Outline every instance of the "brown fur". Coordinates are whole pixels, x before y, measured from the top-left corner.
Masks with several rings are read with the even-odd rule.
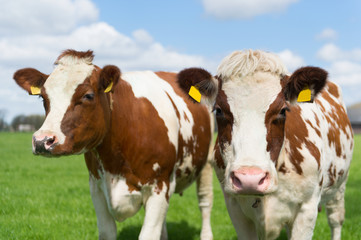
[[[180,87],[187,93],[188,93],[191,87],[191,86],[195,86],[201,93],[203,95],[207,96],[211,96],[215,94],[217,90],[216,85],[215,87],[211,79],[213,78],[211,74],[207,71],[203,69],[195,68],[189,68],[179,72],[177,76],[178,80],[177,81]]]
[[[285,79],[283,90],[286,100],[292,100],[298,97],[298,94],[307,86],[314,90],[314,94],[311,101],[313,101],[314,98],[325,86],[328,74],[325,70],[315,67],[304,67],[295,71],[290,77]]]
[[[56,65],[59,61],[59,60],[65,56],[73,56],[73,57],[81,59],[82,58],[86,58],[92,61],[94,57],[93,51],[89,50],[84,52],[80,52],[72,49],[69,49],[62,52],[62,53],[57,59],[55,63]]]
[[[48,75],[44,74],[37,70],[33,68],[26,68],[18,70],[14,73],[13,77],[17,84],[25,90],[31,95],[31,89],[30,89],[32,86],[41,88],[45,82],[48,77]]]
[[[279,94],[271,105],[266,113],[265,118],[265,123],[267,131],[267,137],[266,135],[267,145],[267,150],[270,154],[272,160],[277,166],[277,160],[281,149],[283,145],[284,135],[285,118],[282,116],[280,116],[280,112],[285,106],[285,98],[283,94],[279,92]]]

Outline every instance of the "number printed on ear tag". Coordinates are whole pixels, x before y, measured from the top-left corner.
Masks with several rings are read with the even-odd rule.
[[[188,94],[195,100],[198,102],[202,101],[201,100],[201,94],[198,89],[194,86],[191,86],[191,87]]]

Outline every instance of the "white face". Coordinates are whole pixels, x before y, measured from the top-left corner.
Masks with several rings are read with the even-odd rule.
[[[225,95],[222,101],[226,101],[229,106],[229,112],[225,110],[221,103],[217,105],[220,101],[219,97],[216,102],[216,107],[220,107],[224,114],[228,114],[233,116],[233,123],[227,121],[223,121],[219,115],[217,118],[219,129],[219,143],[222,147],[221,153],[225,166],[225,179],[224,186],[226,191],[231,193],[252,194],[266,194],[275,191],[277,186],[277,176],[275,164],[271,159],[270,153],[267,149],[267,130],[265,122],[266,114],[270,106],[274,101],[281,90],[280,79],[278,75],[269,73],[257,72],[241,79],[223,79],[222,89]],[[221,125],[231,124],[231,127],[222,126]],[[230,131],[230,133],[225,133],[225,131]]]
[[[71,103],[72,98],[78,86],[83,83],[85,79],[91,75],[94,68],[95,67],[84,59],[81,59],[70,56],[66,56],[60,59],[58,64],[46,81],[43,87],[44,88],[49,106],[47,107],[49,111],[45,120],[42,126],[38,131],[34,133],[34,139],[42,139],[49,136],[54,136],[58,144],[64,144],[66,137],[61,129],[61,123],[67,110]]]

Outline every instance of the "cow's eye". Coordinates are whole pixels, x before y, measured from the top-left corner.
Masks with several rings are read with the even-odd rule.
[[[94,99],[94,93],[89,93],[87,94],[86,94],[82,97],[85,99],[90,101]]]
[[[279,114],[278,118],[283,119],[287,118],[286,117],[286,112],[291,110],[286,106],[284,107],[283,107],[279,113]]]
[[[215,112],[217,118],[218,117],[223,117],[224,115],[222,109],[217,105],[216,104],[213,108],[213,112]]]

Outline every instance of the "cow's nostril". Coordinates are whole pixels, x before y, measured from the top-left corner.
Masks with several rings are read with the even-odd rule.
[[[235,187],[240,188],[242,187],[242,183],[239,178],[236,177],[233,171],[231,174],[231,176],[232,182]]]
[[[46,145],[49,146],[53,145],[56,141],[56,137],[54,136],[51,137],[46,140]]]
[[[266,172],[264,177],[259,181],[258,185],[262,185],[268,177],[269,173],[267,172]]]

